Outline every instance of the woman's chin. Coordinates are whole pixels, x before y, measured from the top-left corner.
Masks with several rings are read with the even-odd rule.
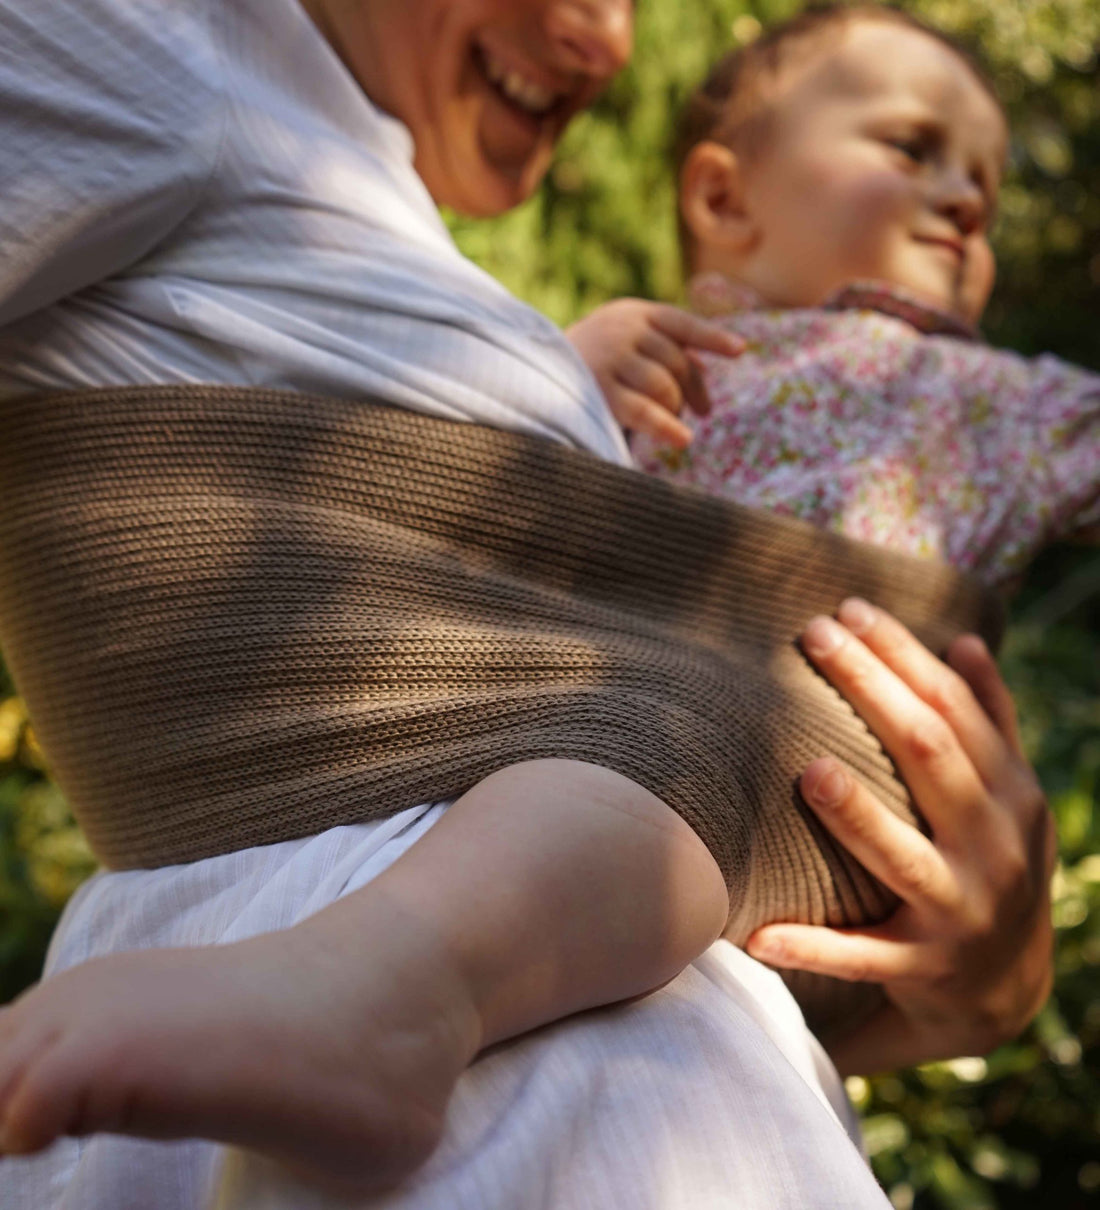
[[[520,205],[532,196],[541,183],[549,163],[549,156],[546,163],[529,163],[515,170],[491,165],[482,160],[475,165],[468,165],[467,170],[459,177],[433,182],[425,176],[425,183],[437,204],[451,209],[462,215],[477,218],[490,218],[504,213]]]

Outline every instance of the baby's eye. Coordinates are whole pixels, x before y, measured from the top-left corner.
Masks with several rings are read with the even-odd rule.
[[[920,136],[899,136],[885,138],[885,143],[900,152],[908,159],[917,164],[924,163],[928,156],[930,148],[928,140]]]

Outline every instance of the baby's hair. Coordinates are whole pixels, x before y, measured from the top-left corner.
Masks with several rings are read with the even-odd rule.
[[[682,110],[675,137],[674,160],[677,181],[693,148],[703,141],[714,141],[727,146],[749,161],[760,151],[766,139],[772,114],[771,90],[782,70],[800,56],[808,57],[834,41],[856,22],[874,22],[896,25],[925,34],[946,46],[970,68],[975,77],[999,107],[1003,108],[989,75],[974,54],[954,39],[901,9],[878,4],[813,3],[794,17],[768,28],[759,38],[722,56],[705,80],[692,94]],[[681,215],[679,228],[681,251],[685,266],[691,262],[692,240]]]

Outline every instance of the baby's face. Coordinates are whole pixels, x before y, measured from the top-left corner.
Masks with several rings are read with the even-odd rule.
[[[996,265],[987,240],[1006,152],[1007,129],[1000,109],[963,60],[932,37],[899,26],[857,21],[836,42],[803,66],[793,66],[791,82],[780,85],[771,137],[759,157],[745,167],[744,194],[758,226],[755,284],[771,301],[790,306],[812,306],[852,280],[872,278],[903,287],[972,322],[980,317],[992,288]]]

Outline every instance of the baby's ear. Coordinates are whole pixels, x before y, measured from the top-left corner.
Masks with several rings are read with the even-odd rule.
[[[684,161],[679,184],[679,202],[682,219],[694,242],[700,260],[709,260],[731,255],[737,257],[749,251],[755,240],[755,227],[745,207],[742,162],[730,147],[711,141],[702,141],[693,147]]]

